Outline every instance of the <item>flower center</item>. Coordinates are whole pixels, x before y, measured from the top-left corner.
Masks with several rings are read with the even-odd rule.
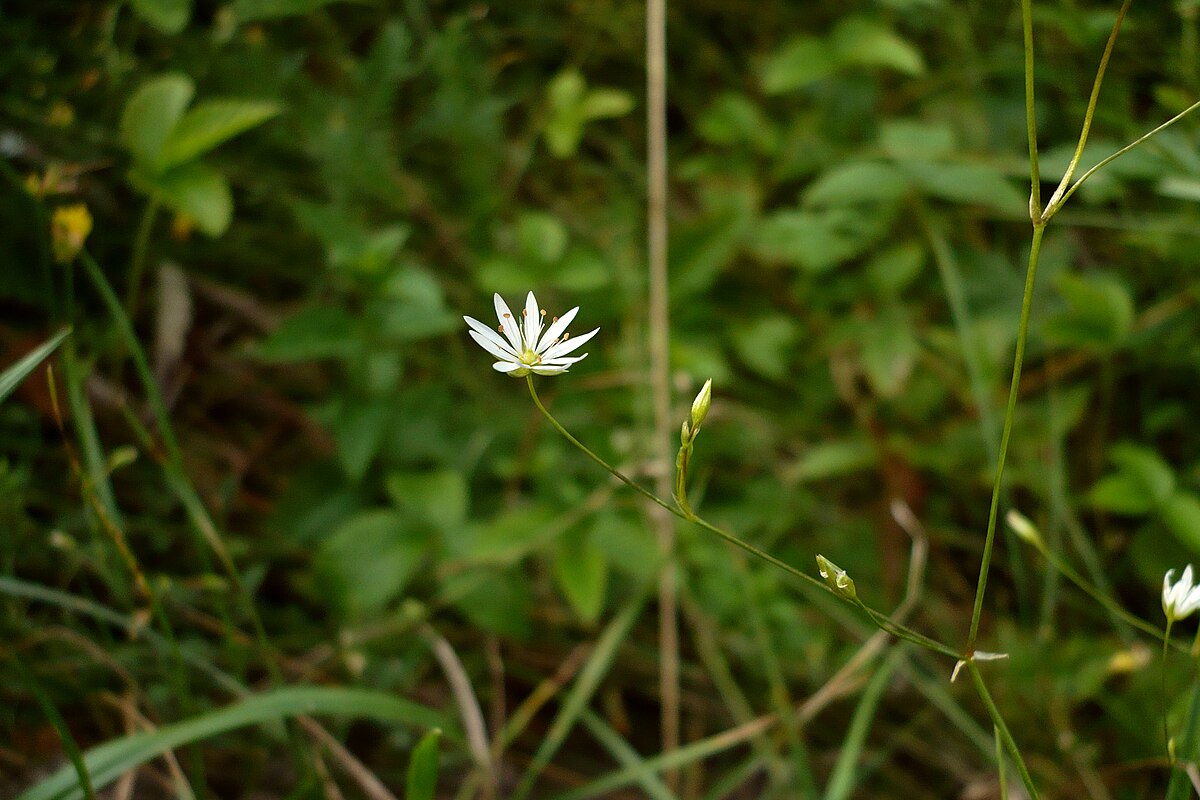
[[[520,363],[527,366],[535,366],[541,362],[541,356],[532,350],[527,348],[520,354],[519,359]]]

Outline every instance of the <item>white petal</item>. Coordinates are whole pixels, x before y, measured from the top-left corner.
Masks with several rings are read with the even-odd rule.
[[[554,375],[561,374],[567,371],[567,366],[551,366],[542,364],[531,368],[534,373],[541,375]]]
[[[514,356],[501,347],[499,343],[485,337],[474,330],[470,330],[469,333],[478,344],[495,357],[501,360],[515,362],[516,360]]]
[[[563,356],[551,359],[547,359],[543,358],[539,365],[544,366],[568,366],[586,358],[586,353],[577,357]]]
[[[599,330],[599,327],[581,336],[568,339],[561,342],[549,348],[543,355],[543,359],[554,359],[573,351],[591,339]]]
[[[524,314],[523,327],[526,347],[535,351],[540,332],[542,328],[540,310],[533,292],[529,291],[527,297]]]
[[[575,307],[553,322],[542,337],[539,345],[541,352],[547,350],[564,331],[577,314],[579,307]]]
[[[1192,565],[1188,564],[1184,569],[1179,584],[1177,584],[1177,589],[1183,594],[1189,592],[1193,584],[1193,574]]]
[[[506,303],[497,292],[494,296],[494,302],[499,322],[514,351],[520,353],[524,349],[517,322]]]
[[[506,357],[518,358],[517,352],[511,350],[510,346],[500,335],[497,331],[488,327],[482,323],[468,316],[464,316],[463,318],[471,328],[489,341],[499,346],[506,355]]]
[[[492,365],[496,371],[504,373],[510,373],[521,368],[522,364],[506,361],[499,361]]]

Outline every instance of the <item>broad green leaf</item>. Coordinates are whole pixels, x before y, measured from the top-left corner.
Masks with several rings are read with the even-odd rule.
[[[865,373],[875,393],[882,397],[889,398],[895,397],[902,392],[911,373],[919,350],[919,345],[911,325],[899,308],[892,308],[875,319],[864,323],[859,334],[860,355]]]
[[[876,292],[885,297],[894,297],[910,285],[924,267],[927,257],[924,245],[915,241],[909,241],[878,252],[867,262],[866,273]]]
[[[254,351],[257,356],[265,360],[287,363],[328,358],[344,358],[356,350],[359,335],[354,320],[346,310],[336,306],[315,306],[300,311],[287,319],[263,342]]]
[[[351,617],[359,617],[380,611],[390,602],[398,597],[421,565],[429,548],[429,537],[404,515],[391,509],[364,511],[345,522],[318,547],[313,564],[314,577],[335,608]]]
[[[265,692],[179,722],[162,725],[152,731],[114,739],[92,748],[84,754],[84,760],[96,789],[104,788],[124,774],[168,752],[239,728],[266,723],[298,715],[309,715],[360,718],[429,728],[446,724],[444,717],[435,710],[400,697],[394,693],[328,686],[293,686]],[[15,800],[83,800],[84,792],[72,767],[67,765],[19,795]]]
[[[907,119],[892,119],[881,124],[879,139],[881,148],[890,156],[900,161],[939,159],[952,153],[957,146],[955,132],[949,124]]]
[[[462,474],[456,471],[443,470],[439,471],[406,473],[394,472],[386,477],[385,486],[389,496],[398,507],[444,531],[456,528],[464,524],[468,509],[468,488]]]
[[[517,570],[498,572],[492,566],[480,570],[461,573],[446,581],[443,590],[446,595],[457,598],[455,604],[475,626],[483,630],[524,641],[534,634],[531,611],[534,601],[528,578]]]
[[[584,120],[621,117],[629,113],[635,106],[634,98],[627,92],[611,88],[598,88],[590,91],[584,96],[579,106],[579,114]]]
[[[593,291],[609,284],[613,276],[611,267],[602,255],[585,246],[571,246],[564,257],[546,276],[546,280],[552,285],[573,293]]]
[[[658,565],[661,560],[654,538],[644,524],[625,515],[609,511],[604,511],[595,515],[589,526],[588,539],[603,553],[614,568],[632,577],[636,582],[650,581],[658,572]]]
[[[194,82],[184,74],[170,73],[153,78],[143,84],[126,103],[120,122],[121,142],[129,149],[136,164],[148,173],[153,173],[164,144],[190,102],[194,93]]]
[[[1153,509],[1153,501],[1145,487],[1130,475],[1119,473],[1102,476],[1087,494],[1089,504],[1096,508],[1114,513],[1135,516],[1147,514]]]
[[[852,474],[871,468],[877,461],[876,450],[868,440],[845,440],[819,443],[804,449],[796,463],[787,471],[788,479],[800,482],[825,479]]]
[[[588,531],[567,533],[561,537],[556,550],[554,563],[557,582],[564,595],[583,622],[591,624],[597,620],[603,608],[608,575],[608,561],[604,553],[593,541]]]
[[[834,30],[831,39],[833,54],[838,63],[848,65],[891,68],[910,76],[919,76],[925,74],[925,64],[919,50],[884,24],[876,20],[863,17],[851,17],[841,20]]]
[[[131,4],[136,13],[161,32],[168,34],[177,34],[185,28],[191,16],[192,6],[192,0],[132,0]]]
[[[795,349],[793,345],[798,335],[796,324],[791,318],[778,314],[761,318],[735,327],[733,331],[733,343],[740,358],[755,371],[774,380],[784,380],[787,376]]]
[[[187,163],[237,135],[255,127],[280,113],[281,107],[273,102],[229,99],[202,102],[182,116],[168,135],[156,160],[157,169],[164,170]]]
[[[1068,310],[1052,317],[1045,322],[1044,333],[1052,341],[1061,345],[1110,349],[1120,344],[1132,329],[1135,313],[1132,297],[1124,284],[1112,277],[1103,275],[1083,276],[1061,273],[1056,280],[1058,291],[1068,303]]]
[[[203,164],[190,163],[163,173],[147,177],[143,176],[134,177],[135,182],[147,187],[174,211],[193,220],[200,230],[211,237],[217,237],[224,233],[232,219],[233,201],[228,182],[220,172]]]
[[[561,220],[551,214],[543,212],[528,212],[521,215],[517,223],[516,230],[518,244],[524,257],[532,259],[545,265],[559,261],[565,253],[569,237],[566,227]]]
[[[413,750],[410,756],[406,780],[406,800],[434,800],[435,796],[439,770],[439,749],[442,732],[436,728],[425,735]]]
[[[790,39],[773,56],[769,57],[763,66],[761,74],[761,83],[766,94],[779,94],[802,88],[833,73],[836,67],[833,55],[825,42],[816,38],[803,36]]]
[[[1006,177],[998,167],[981,163],[949,162],[904,162],[900,166],[923,190],[932,196],[953,202],[978,204],[990,207],[1004,214],[1015,215],[1027,214],[1028,199]]]
[[[1157,504],[1164,502],[1175,491],[1176,481],[1174,472],[1168,463],[1155,451],[1146,447],[1130,443],[1120,443],[1111,447],[1108,454],[1110,459],[1122,473],[1129,475],[1144,487],[1152,503]]]
[[[717,98],[704,112],[697,125],[697,132],[708,141],[723,145],[747,144],[760,153],[774,153],[779,146],[779,134],[777,127],[764,111],[761,104],[741,93],[727,92]]]
[[[586,90],[586,82],[583,76],[577,69],[566,69],[557,74],[551,81],[547,89],[548,98],[551,109],[557,113],[571,111],[573,114],[581,101]]]
[[[336,444],[338,459],[348,478],[354,482],[362,479],[375,456],[378,452],[393,416],[393,406],[390,401],[362,402],[346,401],[330,426]]]
[[[67,336],[71,334],[71,328],[65,328],[48,340],[31,351],[12,365],[0,373],[0,402],[6,399],[45,359],[49,357]]]
[[[477,530],[466,555],[473,561],[492,562],[503,564],[514,563],[541,546],[555,532],[554,517],[548,510],[539,506],[529,506],[508,511],[490,520]]]
[[[764,218],[750,236],[750,244],[756,255],[764,260],[796,265],[812,273],[823,272],[858,255],[880,234],[879,219],[845,209],[834,209],[820,212],[793,210],[780,210]]]
[[[1200,553],[1200,499],[1190,493],[1181,491],[1174,494],[1163,503],[1159,510],[1160,518],[1177,539],[1194,553]]]
[[[804,206],[815,207],[831,205],[848,205],[866,202],[893,201],[902,197],[910,190],[911,182],[900,170],[889,164],[876,161],[859,161],[839,165],[821,174],[803,193]]]

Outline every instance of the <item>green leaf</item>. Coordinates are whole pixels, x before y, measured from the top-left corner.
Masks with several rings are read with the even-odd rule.
[[[160,174],[149,176],[141,175],[133,176],[134,181],[156,195],[173,210],[193,220],[201,231],[214,238],[224,233],[232,219],[233,203],[231,192],[226,178],[215,169],[198,163],[190,163]]]
[[[904,290],[919,274],[926,262],[927,258],[925,247],[920,242],[910,241],[880,251],[870,258],[866,266],[867,275],[876,292],[885,297],[894,297]]]
[[[300,311],[288,318],[263,342],[254,351],[256,355],[264,360],[285,363],[331,358],[346,358],[356,350],[358,334],[355,321],[343,308],[335,306],[315,306]]]
[[[1157,504],[1164,502],[1175,491],[1176,481],[1172,468],[1155,450],[1131,443],[1119,443],[1110,448],[1108,455],[1110,459],[1122,472],[1131,476],[1144,487],[1152,503]]]
[[[410,756],[406,782],[406,800],[434,800],[439,770],[439,748],[442,731],[436,728],[425,735],[413,750]]]
[[[805,206],[814,207],[898,200],[910,190],[911,182],[900,170],[889,164],[876,161],[860,161],[839,165],[821,174],[804,192],[803,201]]]
[[[722,145],[746,144],[761,153],[773,153],[778,149],[779,133],[776,126],[766,114],[760,104],[742,93],[726,92],[718,97],[704,112],[697,125],[697,132],[707,141]]]
[[[598,88],[588,92],[580,102],[578,113],[585,120],[620,117],[629,113],[635,107],[635,101],[632,95],[624,91],[612,88]]]
[[[554,517],[549,511],[539,506],[531,506],[513,509],[493,518],[477,531],[466,555],[473,561],[507,564],[514,563],[544,544],[547,538],[556,532],[552,524]]]
[[[860,356],[866,376],[876,394],[885,398],[894,398],[902,392],[912,371],[919,349],[919,345],[911,325],[900,309],[893,307],[876,319],[865,323],[859,333]]]
[[[361,480],[379,450],[393,415],[393,405],[388,401],[378,402],[345,402],[331,425],[333,435],[337,448],[338,459],[348,477],[355,482]]]
[[[1009,181],[998,167],[987,164],[950,162],[939,163],[923,162],[904,162],[900,166],[923,190],[932,196],[953,202],[976,204],[990,207],[1004,214],[1019,215],[1027,213],[1027,198]]]
[[[734,328],[733,343],[738,354],[747,365],[768,378],[781,381],[787,377],[794,351],[793,345],[798,335],[795,322],[789,317],[779,314],[761,318]]]
[[[189,162],[235,136],[259,125],[280,113],[280,106],[272,102],[229,99],[205,101],[187,112],[168,134],[156,161],[157,169],[164,170]]]
[[[598,619],[603,607],[608,575],[608,561],[603,551],[593,541],[587,530],[582,533],[570,533],[560,538],[555,556],[555,575],[560,589],[582,621],[591,625]]]
[[[83,755],[88,771],[97,789],[105,787],[126,773],[172,750],[246,726],[260,724],[298,715],[339,716],[426,727],[444,725],[444,717],[435,710],[399,697],[395,693],[326,686],[294,686],[265,692],[179,722],[159,726],[153,731],[114,739],[90,749]],[[15,800],[82,800],[84,795],[74,768],[67,765],[19,795]]]
[[[192,7],[192,0],[132,0],[131,5],[137,14],[162,33],[171,34],[177,34],[185,28],[191,15]]]
[[[952,153],[956,147],[956,136],[952,127],[945,123],[931,123],[919,120],[903,119],[892,119],[881,124],[879,138],[881,147],[889,156],[900,161],[939,159]]]
[[[72,331],[69,327],[60,331],[51,338],[31,351],[12,365],[0,373],[0,403],[4,400],[51,354]]]
[[[779,94],[802,88],[833,73],[836,67],[833,55],[824,41],[813,37],[803,36],[790,39],[762,65],[761,84],[764,92],[769,95]]]
[[[1133,301],[1129,291],[1122,283],[1113,277],[1101,275],[1083,276],[1061,273],[1056,281],[1058,291],[1068,303],[1068,310],[1046,320],[1044,331],[1048,339],[1057,344],[1068,346],[1092,347],[1107,350],[1114,348],[1126,338],[1132,329],[1135,313]]]
[[[799,459],[788,472],[788,479],[800,482],[833,478],[856,473],[873,467],[877,460],[876,450],[868,440],[846,440],[840,441],[822,442],[804,449]]]
[[[516,226],[517,239],[522,255],[546,265],[559,261],[565,252],[568,242],[568,232],[563,222],[553,215],[545,212],[529,212],[521,215]]]
[[[1160,517],[1166,526],[1180,542],[1196,553],[1200,554],[1200,499],[1188,492],[1177,492],[1167,499],[1159,509]]]
[[[833,32],[831,39],[835,60],[841,64],[848,65],[892,68],[909,76],[919,76],[925,74],[925,65],[921,53],[910,43],[881,22],[863,17],[850,17],[839,22]]]
[[[588,538],[614,568],[630,576],[639,583],[649,581],[657,574],[660,557],[654,538],[649,535],[646,526],[627,516],[606,510],[595,515],[588,529]]]
[[[324,589],[333,606],[350,617],[359,617],[379,611],[400,595],[423,561],[429,547],[429,540],[425,533],[412,525],[405,515],[390,509],[363,511],[344,523],[320,545],[314,558],[313,568],[315,579]]]
[[[879,218],[874,218],[845,209],[816,212],[785,209],[774,213],[763,219],[751,235],[750,244],[756,255],[763,260],[796,265],[812,273],[821,273],[858,255],[880,234]]]
[[[194,82],[184,74],[170,73],[153,78],[142,85],[127,102],[120,121],[121,141],[130,151],[136,164],[149,174],[157,171],[155,167],[165,142],[190,102],[194,93]]]
[[[452,530],[459,527],[465,522],[468,509],[468,488],[462,474],[456,471],[442,470],[430,472],[409,473],[395,472],[388,475],[385,481],[386,492],[396,505],[415,517],[429,523],[442,531]]]
[[[1153,503],[1144,486],[1131,476],[1117,473],[1105,476],[1098,481],[1087,494],[1088,501],[1093,507],[1114,513],[1135,516],[1145,515],[1153,509]]]
[[[533,635],[532,617],[530,613],[534,600],[527,578],[518,572],[496,572],[490,567],[483,571],[464,572],[445,582],[444,594],[457,598],[455,604],[473,624],[486,631],[524,641]],[[461,586],[470,586],[462,591]]]

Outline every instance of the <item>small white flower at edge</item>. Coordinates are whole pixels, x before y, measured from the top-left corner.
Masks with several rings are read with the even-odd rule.
[[[1162,601],[1163,610],[1169,622],[1180,620],[1188,616],[1200,607],[1200,585],[1193,586],[1193,572],[1191,564],[1185,567],[1178,582],[1171,584],[1175,569],[1168,570],[1164,575]]]
[[[528,294],[520,323],[498,293],[493,296],[500,327],[495,330],[471,317],[463,316],[470,329],[469,333],[476,342],[488,352],[500,360],[493,364],[494,369],[518,378],[533,373],[541,375],[556,375],[567,371],[570,366],[586,357],[587,353],[572,357],[568,355],[587,342],[598,332],[599,328],[572,339],[565,330],[579,311],[577,306],[562,316],[552,318],[550,325],[543,332],[543,318],[546,312],[539,307],[532,290]]]

